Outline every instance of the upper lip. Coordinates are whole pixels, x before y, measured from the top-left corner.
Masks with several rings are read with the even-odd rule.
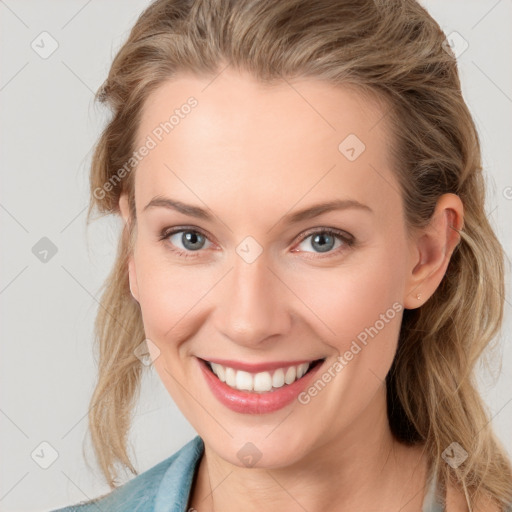
[[[231,360],[214,358],[201,358],[205,361],[218,364],[238,370],[246,371],[250,373],[255,373],[273,370],[279,368],[285,368],[302,364],[303,363],[312,363],[322,358],[287,361],[278,361],[255,363],[251,363]]]

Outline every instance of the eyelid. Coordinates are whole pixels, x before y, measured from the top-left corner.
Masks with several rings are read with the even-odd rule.
[[[185,226],[175,226],[162,229],[161,232],[160,239],[164,239],[170,236],[179,232],[185,231],[189,231],[196,232],[200,234],[206,238],[210,239],[209,235],[206,234],[206,232],[196,226],[189,226],[183,225]]]
[[[299,240],[295,245],[291,252],[300,252],[304,255],[303,257],[307,259],[316,260],[327,258],[334,258],[351,249],[355,248],[356,244],[356,240],[354,236],[347,232],[338,228],[322,227],[317,227],[315,228],[311,228],[301,235]],[[311,236],[316,234],[326,234],[336,238],[342,242],[340,246],[324,253],[317,253],[313,251],[299,251],[295,248]]]
[[[195,232],[201,235],[205,238],[212,244],[216,243],[211,240],[209,235],[204,231],[202,229],[195,226],[175,226],[171,228],[164,228],[161,233],[158,239],[165,242],[172,235],[182,232]],[[186,251],[192,254],[195,252],[202,252],[200,251]],[[176,249],[179,251],[181,249]]]
[[[307,231],[300,235],[299,242],[300,243],[313,234],[322,233],[332,234],[342,239],[347,242],[355,242],[355,238],[349,233],[343,230],[335,228],[325,227],[318,227],[314,228],[309,228]]]
[[[294,247],[300,244],[311,235],[319,233],[333,235],[343,242],[343,246],[331,251],[324,253],[313,253],[306,251],[306,254],[318,254],[312,257],[316,259],[326,257],[337,255],[342,250],[346,250],[351,248],[356,245],[356,240],[354,236],[343,230],[336,228],[319,226],[306,230],[303,234],[298,235],[299,239]],[[196,226],[173,226],[175,227],[164,228],[161,232],[159,239],[165,242],[172,235],[177,233],[186,231],[197,232],[207,239],[210,243],[214,244],[209,235],[203,230]],[[177,248],[171,250],[179,254],[185,253],[185,256],[191,257],[202,252],[201,250],[195,251],[184,251]],[[292,252],[305,252],[303,251],[298,251],[292,248]]]

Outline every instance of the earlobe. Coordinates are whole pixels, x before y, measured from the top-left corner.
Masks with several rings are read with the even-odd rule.
[[[411,253],[413,257],[411,261],[410,269],[403,306],[407,309],[414,309],[423,305],[435,291],[443,279],[453,252],[460,241],[459,231],[463,228],[463,204],[458,196],[452,193],[441,196],[437,203],[436,208],[428,225],[420,231],[413,243]]]

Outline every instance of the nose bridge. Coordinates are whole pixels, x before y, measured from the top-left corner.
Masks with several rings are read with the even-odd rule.
[[[239,247],[233,261],[233,269],[230,273],[223,293],[217,306],[217,329],[229,338],[233,342],[250,346],[256,346],[272,335],[285,334],[290,327],[291,319],[286,307],[285,287],[274,274],[265,253],[260,254],[253,260],[241,251]]]

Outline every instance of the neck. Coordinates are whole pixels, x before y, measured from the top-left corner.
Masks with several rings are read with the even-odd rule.
[[[307,456],[292,465],[272,469],[239,467],[229,463],[217,455],[205,444],[205,452],[200,462],[194,487],[191,493],[190,505],[199,511],[226,512],[243,510],[249,512],[262,510],[305,510],[309,512],[338,510],[377,510],[390,509],[394,506],[404,512],[421,509],[426,478],[426,460],[420,447],[408,447],[397,442],[390,431],[386,409],[385,389],[383,386],[360,418],[345,431],[327,434]]]

